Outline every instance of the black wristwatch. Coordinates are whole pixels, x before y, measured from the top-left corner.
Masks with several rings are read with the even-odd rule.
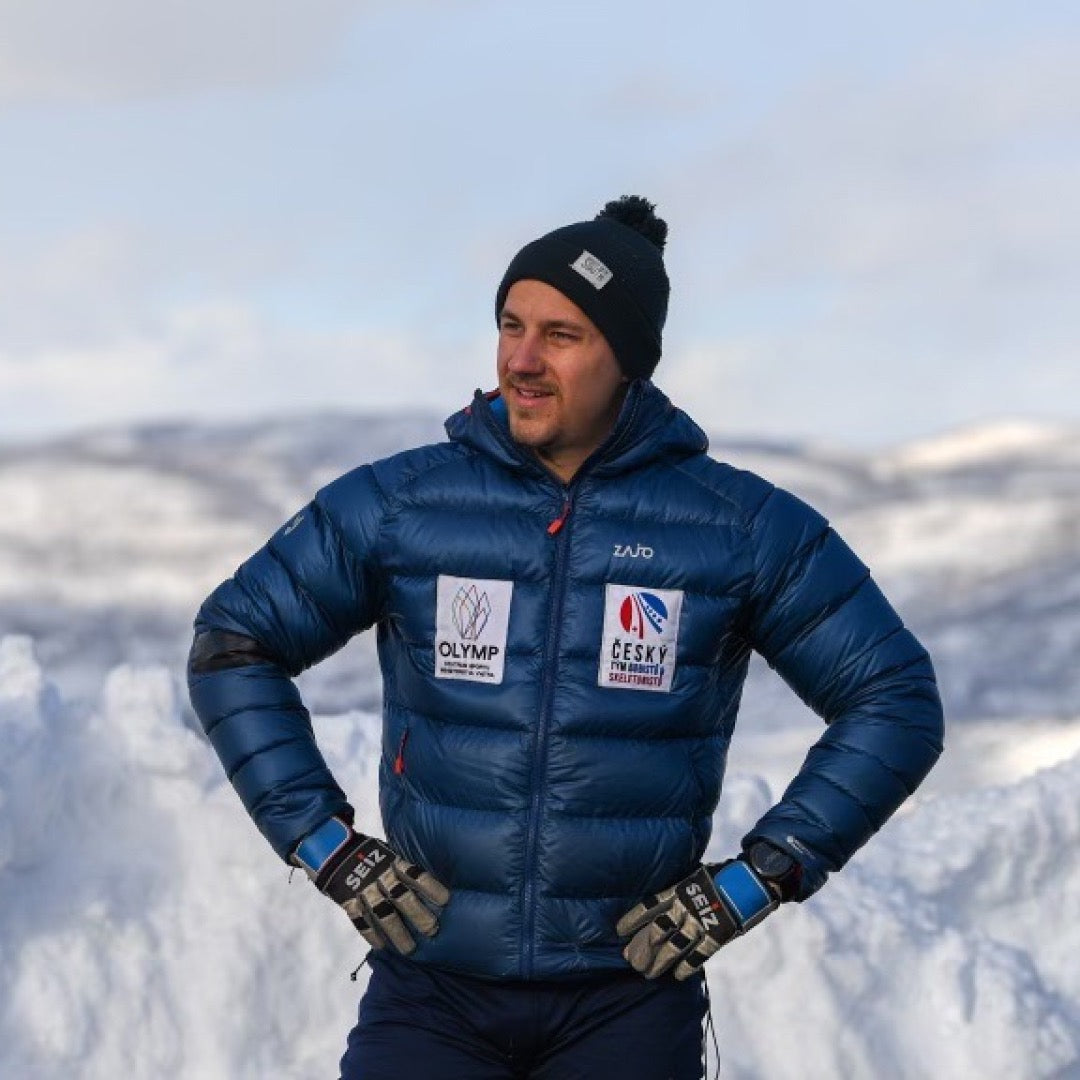
[[[782,900],[790,900],[796,895],[801,877],[801,867],[794,857],[766,840],[755,840],[745,849],[743,857],[759,877],[770,886]]]

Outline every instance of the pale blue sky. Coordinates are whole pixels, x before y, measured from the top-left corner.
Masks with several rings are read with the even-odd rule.
[[[0,2],[0,440],[40,437],[75,427],[158,417],[239,418],[316,408],[453,410],[493,377],[495,285],[516,247],[549,228],[593,215],[607,199],[629,192],[653,197],[671,227],[667,260],[674,290],[658,383],[712,431],[863,446],[885,445],[984,419],[1014,416],[1080,421],[1080,20],[1075,3],[743,4],[691,2],[553,3],[234,0]]]

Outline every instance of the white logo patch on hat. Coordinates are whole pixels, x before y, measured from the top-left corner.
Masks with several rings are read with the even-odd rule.
[[[605,597],[605,609],[598,684],[604,687],[670,692],[675,668],[683,591],[655,589],[607,583]]]
[[[586,250],[583,250],[579,257],[570,266],[587,280],[598,290],[602,289],[613,276],[613,272],[598,258]]]
[[[501,685],[503,679],[509,616],[513,587],[513,581],[469,579],[440,575],[437,581],[437,597],[435,655],[435,677]]]

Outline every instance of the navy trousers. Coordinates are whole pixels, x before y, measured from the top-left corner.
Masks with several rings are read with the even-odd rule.
[[[371,977],[341,1064],[341,1080],[593,1080],[615,1075],[621,1080],[699,1080],[703,1075],[703,1019],[707,1006],[702,975],[679,983],[670,977],[650,982],[631,972],[566,982],[492,982],[425,968],[406,959],[380,953],[370,953]]]

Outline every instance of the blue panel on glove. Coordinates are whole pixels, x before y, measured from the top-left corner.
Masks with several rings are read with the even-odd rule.
[[[331,818],[318,827],[301,842],[296,851],[296,858],[313,873],[317,872],[337,849],[350,837],[350,831],[344,823],[336,818]]]
[[[741,860],[735,860],[724,865],[713,879],[715,886],[739,921],[744,927],[758,916],[771,910],[777,905],[776,899],[749,866]]]

